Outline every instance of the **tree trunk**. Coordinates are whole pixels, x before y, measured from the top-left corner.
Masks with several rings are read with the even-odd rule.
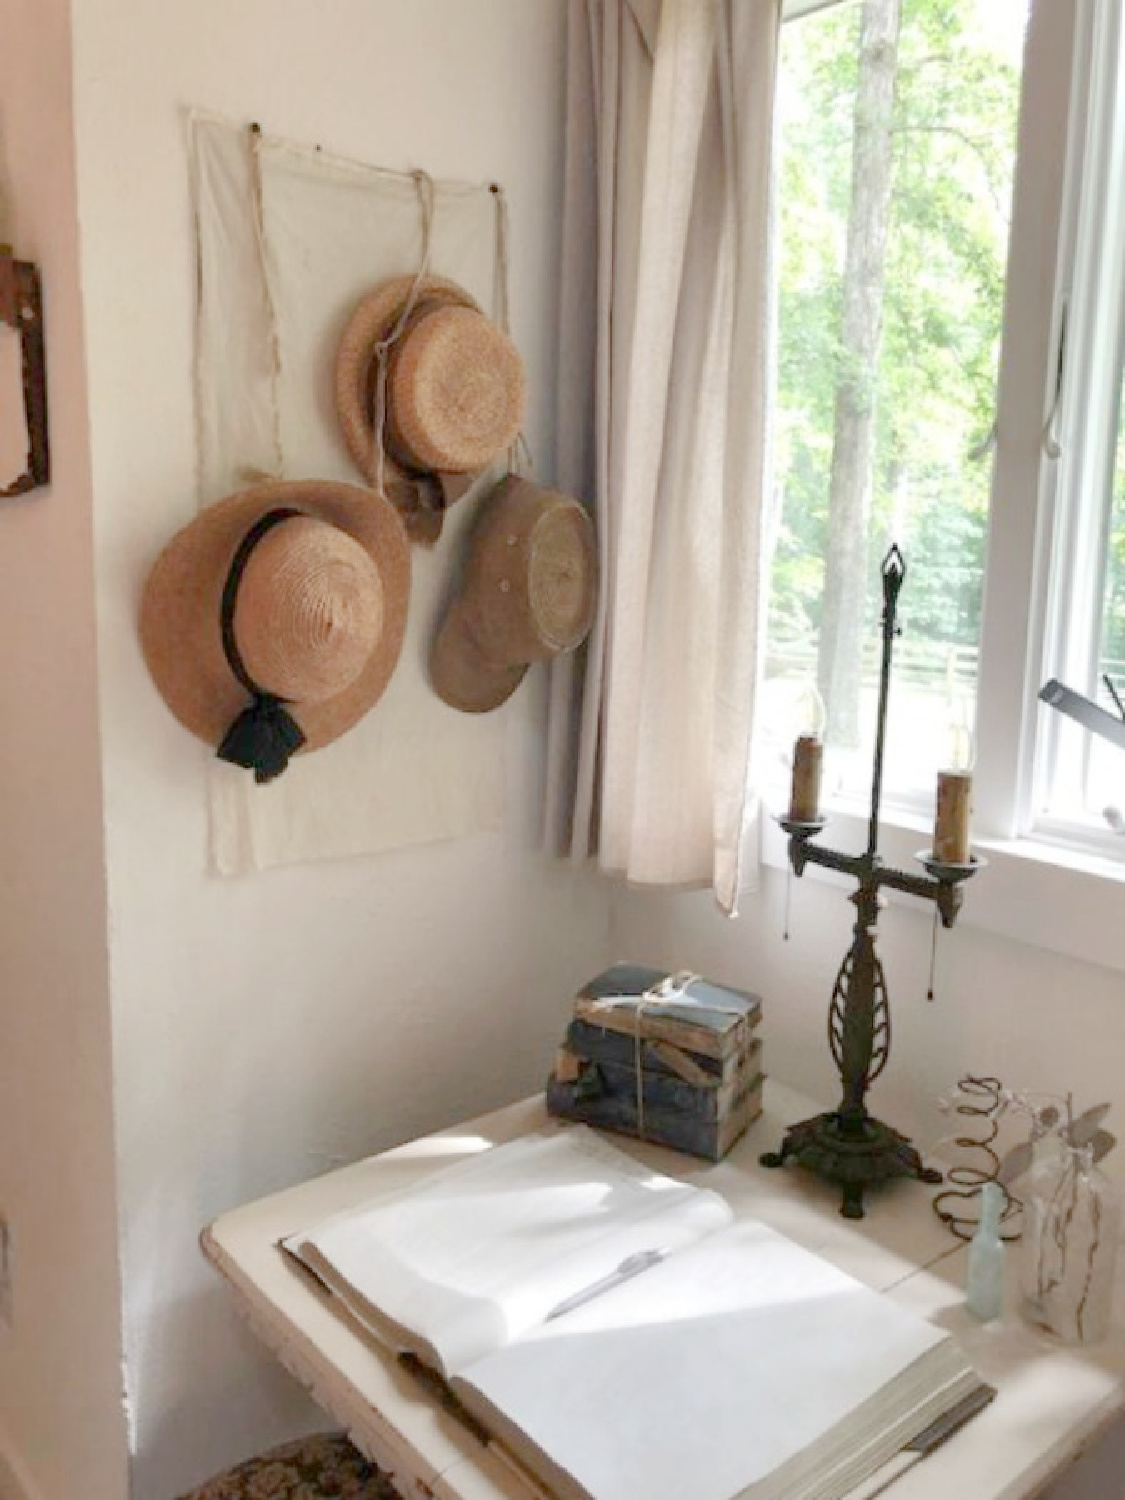
[[[892,185],[892,118],[902,0],[864,0],[853,142],[851,211],[848,224],[842,298],[842,327],[835,396],[834,437],[829,510],[829,532],[822,617],[818,654],[818,685],[828,710],[827,739],[834,744],[855,745],[859,737],[859,704],[877,375],[882,323],[886,247]]]

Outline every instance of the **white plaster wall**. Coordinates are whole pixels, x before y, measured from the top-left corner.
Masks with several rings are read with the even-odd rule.
[[[44,283],[54,483],[24,499],[0,501],[0,1207],[10,1226],[13,1271],[10,1309],[0,1313],[0,1489],[36,1500],[121,1496],[125,1482],[125,1424],[120,1395],[120,1306],[114,1197],[110,1038],[95,665],[91,498],[72,134],[68,0],[0,0],[0,128],[13,200],[16,253],[40,264]],[[19,390],[7,386],[0,402],[19,401]]]
[[[151,558],[194,511],[191,371],[193,268],[183,111],[197,105],[372,163],[505,184],[512,210],[512,329],[527,361],[533,397],[529,436],[543,476],[551,471],[550,411],[561,156],[562,0],[337,0],[328,6],[282,0],[74,0],[74,66],[96,525],[96,560],[127,1383],[134,1417],[134,1500],[166,1500],[215,1468],[323,1419],[233,1320],[227,1296],[195,1247],[199,1227],[236,1202],[541,1087],[574,986],[605,961],[609,906],[603,886],[535,854],[542,704],[539,683],[522,687],[510,720],[510,814],[505,833],[363,860],[321,863],[228,882],[205,873],[205,750],[174,724],[146,676],[134,633],[138,596]]]
[[[1125,973],[986,932],[973,924],[974,887],[969,887],[959,924],[938,940],[935,1001],[926,1002],[932,918],[919,903],[895,902],[880,917],[879,947],[887,978],[892,1020],[892,1056],[869,1096],[872,1111],[925,1146],[950,1133],[950,1122],[936,1103],[966,1073],[997,1076],[1009,1085],[1054,1092],[1072,1090],[1078,1103],[1114,1102],[1110,1125],[1121,1135],[1125,1095]],[[855,909],[847,898],[852,886],[834,885],[810,875],[791,885],[790,940],[785,942],[785,875],[769,867],[758,894],[744,899],[742,914],[732,921],[721,917],[709,895],[661,895],[622,889],[614,898],[611,938],[612,956],[692,969],[762,994],[765,1069],[830,1108],[838,1101],[838,1078],[828,1050],[826,1015],[836,973],[851,940]],[[1118,1500],[1125,1492],[1122,1465],[1125,1429],[1118,1427],[1051,1489],[1051,1500]],[[1125,1174],[1125,1159],[1120,1151],[1106,1161],[1117,1175]],[[1034,936],[1036,913],[1030,905],[1024,918],[1029,939]]]

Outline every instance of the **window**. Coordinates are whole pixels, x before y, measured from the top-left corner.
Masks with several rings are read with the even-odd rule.
[[[1093,829],[1113,788],[1125,805],[1125,760],[1036,701],[1038,689],[1051,674],[1112,707],[1103,673],[1125,694],[1125,471],[1121,368],[1125,329],[1125,113],[1121,0],[789,0],[779,83],[778,337],[775,497],[762,733],[782,748],[816,681],[825,699],[827,791],[867,797],[878,668],[879,560],[894,539],[909,563],[891,697],[885,787],[888,800],[930,811],[936,768],[973,740],[978,831],[998,836]]]
[[[779,243],[776,462],[777,527],[773,553],[768,631],[766,713],[794,681],[815,679],[827,710],[826,765],[835,788],[867,794],[879,666],[880,561],[891,540],[897,541],[909,564],[888,731],[886,786],[902,797],[932,797],[936,769],[974,730],[991,452],[1027,0],[846,0],[787,22],[783,29],[778,122]]]

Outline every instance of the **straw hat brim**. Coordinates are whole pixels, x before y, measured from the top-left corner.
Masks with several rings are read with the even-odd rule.
[[[210,506],[175,536],[158,557],[144,588],[139,625],[142,652],[157,687],[178,722],[216,748],[239,713],[247,707],[248,695],[232,673],[222,647],[220,620],[222,589],[239,542],[259,518],[275,508],[289,507],[340,528],[361,544],[376,564],[383,592],[383,626],[366,665],[342,692],[318,702],[292,705],[291,712],[305,735],[304,752],[326,746],[354,726],[383,695],[402,650],[410,588],[410,551],[402,518],[386,500],[356,486],[326,481],[276,481],[259,484]]]
[[[335,394],[338,421],[350,456],[368,483],[377,487],[380,479],[380,452],[375,440],[368,403],[369,372],[375,346],[391,333],[415,285],[415,276],[405,275],[383,283],[360,301],[347,322],[336,353]],[[467,308],[481,313],[479,305],[464,289],[448,279],[430,275],[419,282],[414,300]],[[384,441],[382,455],[382,480],[392,500],[397,500],[401,492],[409,490],[413,479],[391,456]]]
[[[499,707],[513,694],[527,673],[529,663],[497,663],[482,652],[473,635],[471,611],[463,601],[457,601],[450,608],[434,642],[430,657],[430,675],[435,692],[450,707],[466,713],[484,713]]]

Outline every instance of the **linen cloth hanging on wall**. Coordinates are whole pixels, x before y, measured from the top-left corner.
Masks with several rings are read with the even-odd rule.
[[[359,298],[383,278],[416,271],[423,251],[420,185],[408,174],[385,171],[258,135],[221,120],[199,115],[192,119],[192,159],[200,280],[196,346],[197,442],[201,508],[261,476],[362,481],[348,458],[334,410],[333,369],[338,337]],[[460,715],[437,699],[428,681],[428,652],[476,505],[472,494],[452,506],[438,547],[412,549],[412,593],[404,647],[394,677],[375,710],[339,741],[309,757],[296,756],[282,778],[262,788],[240,770],[214,760],[209,771],[212,862],[221,873],[231,874],[312,859],[369,853],[500,828],[504,813],[506,714]],[[498,198],[487,185],[434,183],[430,269],[457,281],[487,310],[500,314],[505,297]]]
[[[571,661],[556,663],[552,673],[546,821],[548,841],[636,883],[673,886],[711,885],[723,910],[733,914],[743,877],[742,854],[753,813],[749,753],[759,652],[760,577],[770,333],[769,210],[772,126],[781,0],[570,0],[558,431],[558,480],[570,492],[593,495],[603,557],[601,599],[581,682]]]

